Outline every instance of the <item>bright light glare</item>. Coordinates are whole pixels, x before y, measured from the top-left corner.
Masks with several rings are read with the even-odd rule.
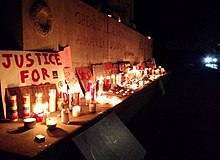
[[[207,63],[209,63],[213,60],[212,59],[211,57],[207,57],[203,60]]]
[[[213,62],[217,62],[217,58],[213,58],[212,60]]]
[[[211,64],[207,63],[209,64],[205,64],[205,66],[213,69],[218,69],[218,65],[216,64]]]
[[[214,63],[212,62],[216,63],[217,62],[217,58],[207,57],[205,58],[204,59],[205,63]]]

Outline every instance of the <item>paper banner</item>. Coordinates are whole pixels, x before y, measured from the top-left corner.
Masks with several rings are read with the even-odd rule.
[[[62,63],[64,67],[68,67],[72,68],[72,64],[71,53],[70,46],[66,47],[65,47],[63,51],[59,51],[60,58]]]

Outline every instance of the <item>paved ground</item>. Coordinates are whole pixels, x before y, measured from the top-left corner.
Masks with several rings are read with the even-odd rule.
[[[196,69],[190,69],[188,70],[181,70],[180,72],[176,71],[172,73],[170,81],[165,85],[166,93],[163,97],[159,94],[155,95],[150,102],[131,122],[128,127],[133,134],[144,147],[147,151],[146,159],[149,160],[220,160],[220,84],[220,71]]]

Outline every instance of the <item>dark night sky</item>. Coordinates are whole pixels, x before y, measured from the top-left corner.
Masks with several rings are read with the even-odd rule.
[[[153,38],[160,39],[171,39],[175,40],[175,38],[179,37],[197,37],[201,36],[212,37],[219,37],[220,27],[220,1],[214,1],[210,0],[205,2],[196,0],[173,1],[165,0],[134,0],[134,7],[135,21],[137,29],[141,32],[146,35],[152,35]]]

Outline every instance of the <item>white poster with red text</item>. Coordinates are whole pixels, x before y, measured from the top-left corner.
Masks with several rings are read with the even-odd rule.
[[[0,51],[0,72],[1,88],[1,92],[2,98],[4,98],[5,94],[5,88],[9,88],[16,87],[36,85],[49,83],[52,84],[56,84],[58,91],[59,89],[59,84],[61,83],[65,83],[65,81],[63,67],[60,57],[58,53],[43,52],[29,51],[2,51],[4,50]],[[4,99],[3,99],[2,99],[4,110],[5,112],[6,107],[4,103]]]

